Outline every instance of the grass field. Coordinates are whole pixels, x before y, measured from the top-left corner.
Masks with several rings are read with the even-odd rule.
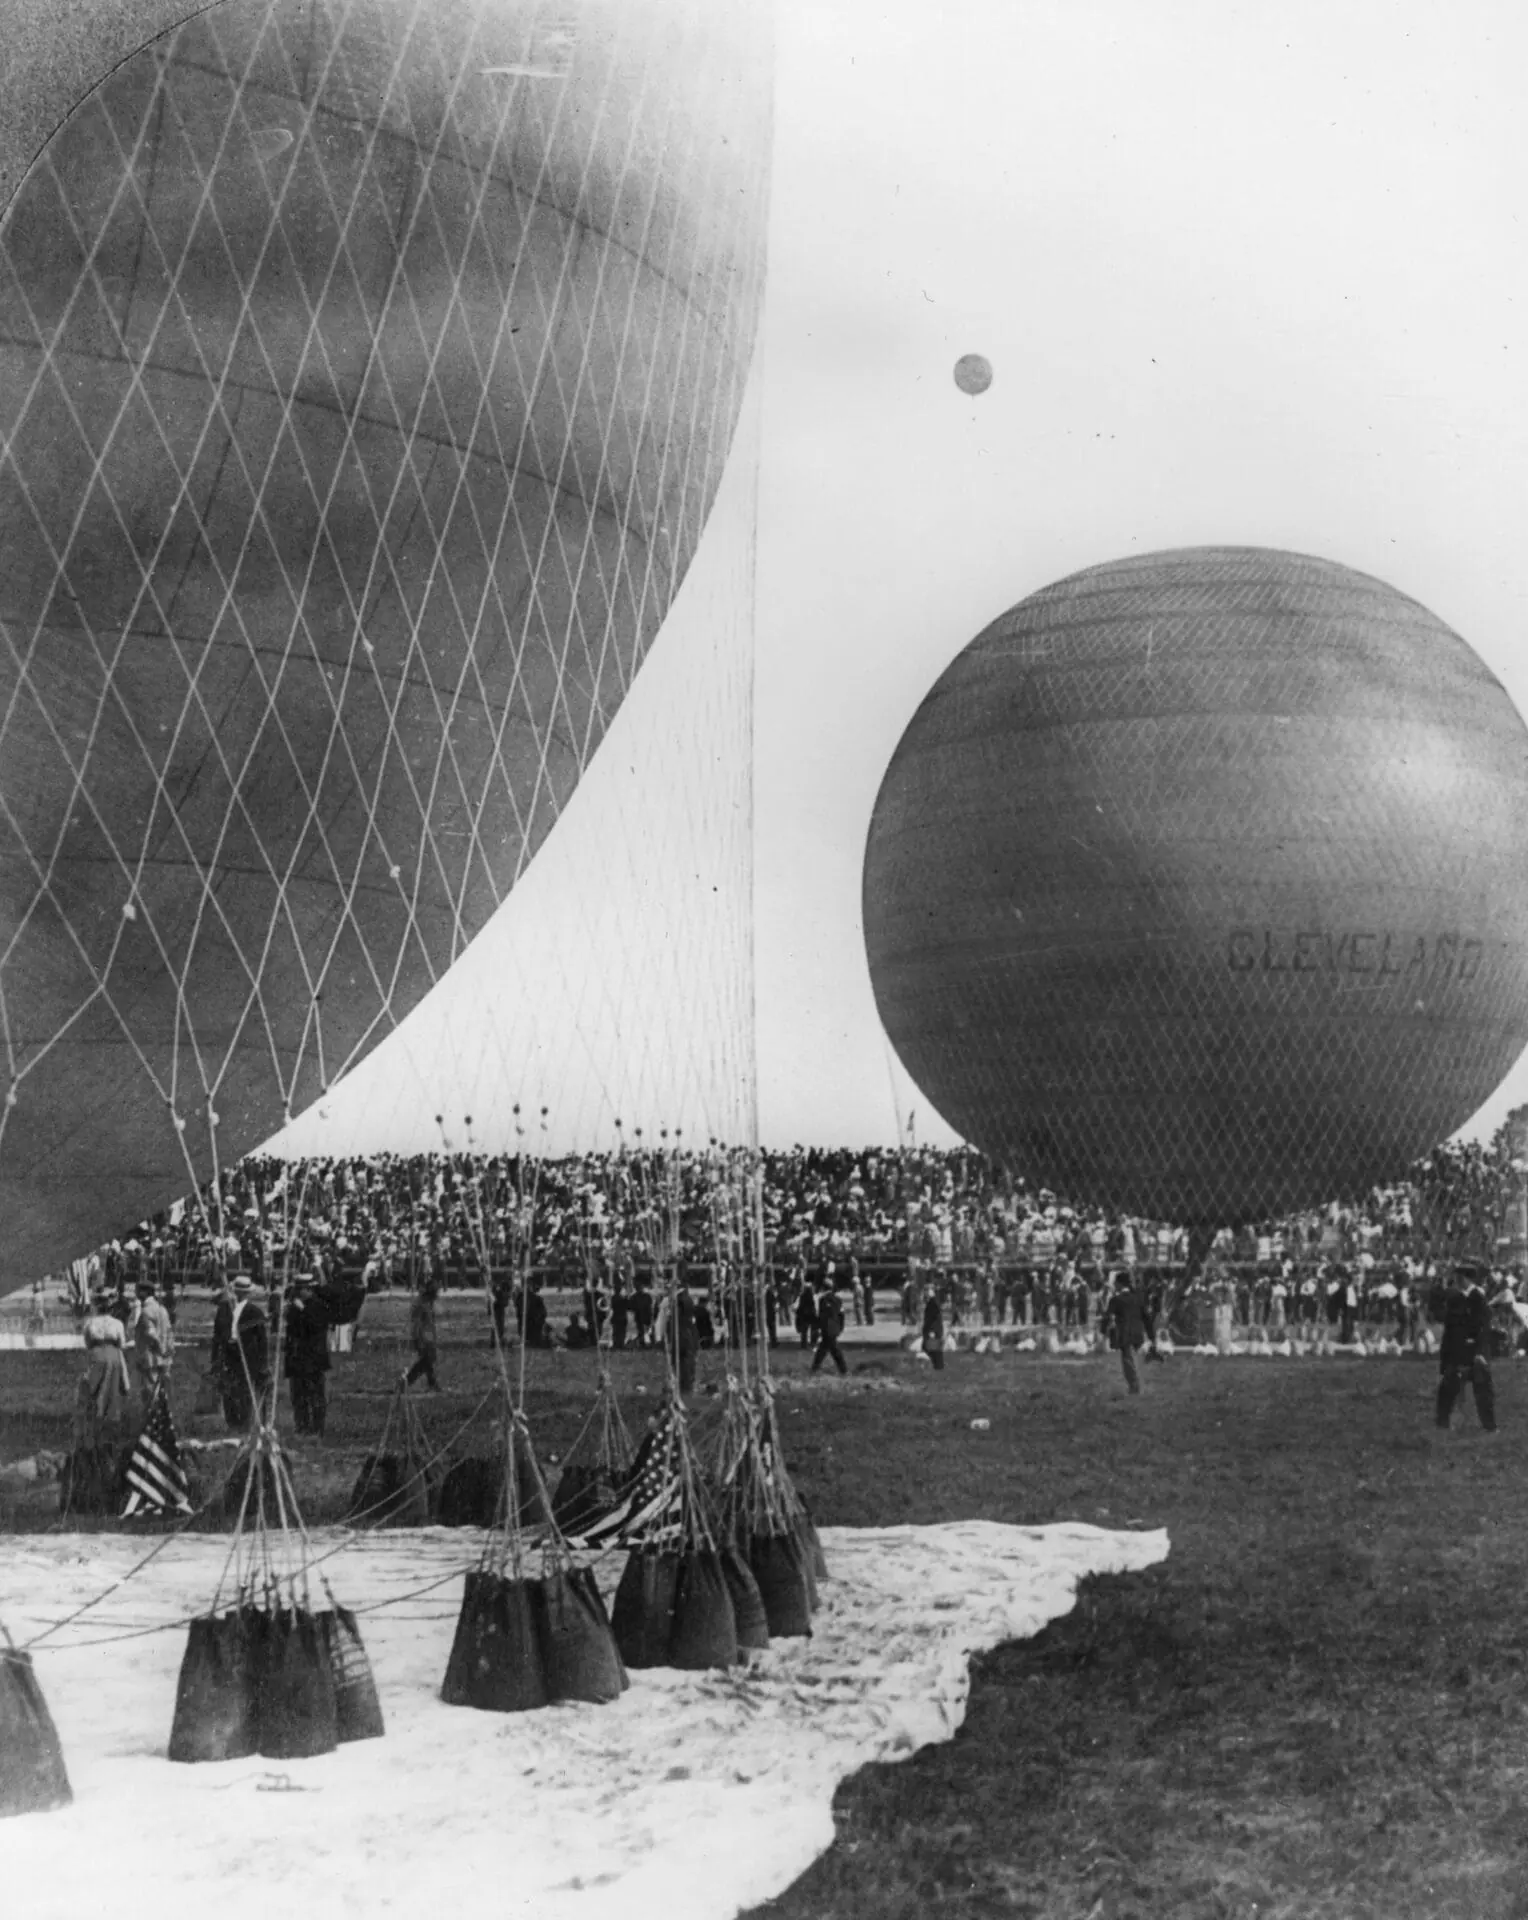
[[[952,1744],[856,1776],[836,1799],[839,1842],[793,1889],[760,1913],[786,1920],[902,1920],[934,1913],[1124,1920],[1129,1916],[1528,1917],[1528,1646],[1522,1490],[1528,1465],[1528,1367],[1496,1366],[1501,1434],[1482,1436],[1468,1407],[1451,1434],[1431,1427],[1432,1367],[1422,1360],[1226,1361],[1181,1356],[1147,1372],[1144,1396],[1131,1402],[1111,1362],[955,1355],[937,1377],[892,1353],[853,1355],[867,1371],[804,1382],[800,1352],[781,1349],[783,1418],[795,1474],[821,1521],[847,1525],[980,1517],[1026,1523],[1066,1519],[1169,1528],[1173,1552],[1159,1570],[1090,1584],[1075,1612],[1032,1642],[1005,1646],[977,1663],[968,1720]],[[313,1519],[335,1517],[403,1358],[401,1309],[378,1302],[359,1352],[335,1374],[330,1437],[297,1453],[299,1483]],[[65,1443],[79,1355],[0,1353],[0,1459]],[[532,1355],[531,1418],[544,1453],[565,1451],[586,1411],[592,1355]],[[446,1393],[419,1400],[430,1432],[448,1438],[491,1381],[490,1357],[457,1307],[441,1355]],[[633,1424],[659,1384],[651,1355],[617,1358]],[[0,1495],[0,1525],[49,1525],[50,1488]],[[219,1423],[190,1416],[195,1367],[182,1363],[176,1393],[184,1430],[212,1434]]]

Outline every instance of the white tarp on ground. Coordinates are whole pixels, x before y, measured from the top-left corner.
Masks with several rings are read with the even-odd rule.
[[[139,1910],[163,1920],[263,1920],[283,1912],[355,1916],[434,1913],[456,1920],[719,1920],[783,1891],[832,1840],[831,1794],[849,1772],[950,1737],[964,1716],[971,1653],[1036,1631],[1070,1609],[1083,1574],[1142,1570],[1167,1555],[1166,1533],[967,1522],[917,1528],[823,1529],[830,1570],[811,1641],[779,1641],[748,1668],[713,1674],[641,1671],[619,1703],[503,1716],[444,1706],[438,1698],[462,1588],[459,1580],[361,1616],[389,1735],[304,1761],[171,1765],[165,1754],[185,1631],[106,1639],[206,1608],[227,1551],[226,1539],[178,1537],[137,1577],[35,1652],[37,1671],[60,1734],[76,1800],[72,1808],[0,1821],[0,1882],[5,1910],[40,1920]],[[11,1537],[0,1556],[0,1616],[19,1644],[100,1592],[144,1555],[141,1538],[62,1535]],[[474,1558],[474,1536],[432,1528],[418,1533],[315,1534],[325,1571],[341,1603],[361,1608],[408,1594]],[[602,1585],[620,1572],[616,1555],[600,1569]]]

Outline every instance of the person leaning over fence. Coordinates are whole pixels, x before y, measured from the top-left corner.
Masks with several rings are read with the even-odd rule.
[[[1436,1425],[1446,1430],[1467,1379],[1471,1384],[1480,1425],[1488,1432],[1496,1431],[1494,1388],[1489,1363],[1490,1341],[1490,1312],[1484,1289],[1482,1271],[1460,1265],[1443,1301],[1442,1332],[1439,1354],[1440,1378],[1436,1406]]]

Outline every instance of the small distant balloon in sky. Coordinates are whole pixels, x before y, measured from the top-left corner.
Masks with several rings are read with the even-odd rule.
[[[969,353],[961,356],[954,365],[954,379],[957,386],[964,394],[978,395],[986,391],[992,383],[993,372],[990,362],[981,354]]]

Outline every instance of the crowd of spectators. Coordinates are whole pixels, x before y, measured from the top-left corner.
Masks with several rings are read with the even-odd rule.
[[[134,1228],[73,1268],[69,1290],[83,1303],[93,1282],[125,1294],[147,1273],[167,1292],[243,1270],[260,1283],[294,1271],[368,1289],[497,1285],[501,1296],[526,1275],[549,1287],[591,1288],[589,1305],[680,1263],[704,1288],[721,1272],[766,1271],[778,1320],[794,1328],[803,1294],[817,1298],[825,1281],[843,1285],[854,1321],[875,1312],[875,1289],[892,1289],[904,1318],[916,1320],[932,1287],[952,1324],[1094,1326],[1110,1272],[1131,1269],[1178,1314],[1226,1312],[1242,1327],[1384,1325],[1401,1338],[1425,1315],[1453,1259],[1471,1257],[1503,1270],[1524,1181],[1501,1141],[1438,1148],[1405,1183],[1297,1216],[1221,1233],[1191,1274],[1186,1232],[1028,1190],[971,1148],[729,1150],[676,1143],[558,1159],[508,1156],[388,1156],[296,1162],[254,1157],[230,1169],[197,1196]]]

